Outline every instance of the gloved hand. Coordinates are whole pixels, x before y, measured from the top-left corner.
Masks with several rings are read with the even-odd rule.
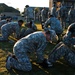
[[[44,68],[48,68],[54,66],[46,59],[44,59],[42,63],[37,63]]]

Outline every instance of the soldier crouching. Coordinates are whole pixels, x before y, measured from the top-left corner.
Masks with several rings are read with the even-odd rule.
[[[8,37],[13,33],[17,34],[16,35],[16,38],[19,39],[20,37],[20,29],[23,23],[23,22],[24,21],[20,20],[17,22],[11,22],[7,23],[2,26],[1,27],[1,32],[2,36],[0,37],[0,41],[5,41],[3,42],[8,41]]]
[[[6,67],[9,71],[12,67],[13,68],[24,71],[28,71],[32,70],[32,65],[30,61],[30,59],[27,54],[27,53],[31,52],[29,53],[35,52],[36,52],[36,53],[38,64],[44,66],[41,64],[45,63],[46,66],[47,64],[47,68],[49,64],[50,65],[47,61],[46,63],[46,59],[44,59],[44,57],[43,53],[46,47],[48,41],[52,41],[56,42],[58,38],[54,30],[50,30],[46,32],[40,31],[38,31],[28,35],[29,36],[24,37],[18,41],[16,43],[13,48],[13,52],[16,58],[11,57],[13,56],[8,56],[7,58]]]
[[[61,42],[55,46],[55,47],[51,53],[49,55],[48,59],[50,63],[54,63],[59,59],[62,57],[64,57],[64,58],[70,66],[74,67],[75,69],[75,23],[74,23],[69,26],[66,34],[63,38],[63,42]]]

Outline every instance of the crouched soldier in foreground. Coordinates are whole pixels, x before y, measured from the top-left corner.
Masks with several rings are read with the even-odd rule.
[[[32,65],[30,61],[30,59],[27,54],[27,53],[31,53],[36,52],[36,53],[38,64],[43,64],[44,62],[45,60],[45,64],[44,65],[47,67],[51,66],[45,58],[44,60],[44,56],[43,53],[46,47],[48,41],[56,42],[58,38],[54,30],[50,30],[46,32],[42,31],[39,31],[32,33],[27,36],[22,38],[16,42],[13,48],[13,52],[15,56],[15,58],[12,58],[14,57],[9,55],[7,58],[6,67],[9,71],[12,67],[13,68],[24,71],[28,71],[32,70]]]
[[[21,21],[20,19],[18,22],[11,22],[4,24],[1,28],[2,37],[0,37],[0,41],[8,41],[8,37],[13,33],[16,33],[16,38],[19,39],[20,37],[20,29],[23,23],[22,19]]]
[[[63,42],[61,42],[58,44],[56,46],[49,55],[48,60],[50,61],[48,62],[54,63],[59,59],[62,57],[64,57],[64,58],[67,62],[68,64],[75,68],[75,23],[74,23],[69,26],[66,34],[63,38]]]

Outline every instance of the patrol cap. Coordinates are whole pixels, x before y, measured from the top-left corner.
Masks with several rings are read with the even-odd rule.
[[[50,32],[50,40],[54,43],[56,43],[58,40],[58,36],[57,36],[55,31],[53,30],[49,30]]]

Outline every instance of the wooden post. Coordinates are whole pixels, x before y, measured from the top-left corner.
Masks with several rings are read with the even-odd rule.
[[[51,10],[53,4],[53,0],[49,0],[49,9]]]

